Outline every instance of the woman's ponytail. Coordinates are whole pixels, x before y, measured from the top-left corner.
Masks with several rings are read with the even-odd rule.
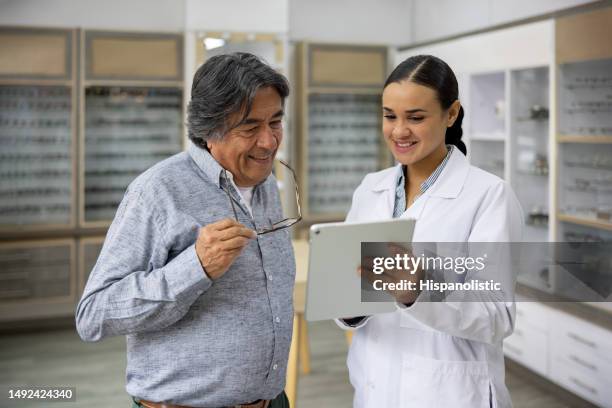
[[[461,140],[463,132],[462,129],[462,122],[464,115],[463,107],[460,108],[458,115],[455,121],[451,127],[447,128],[445,138],[445,143],[450,144],[455,146],[465,155],[467,155],[467,150],[466,146],[462,140]]]

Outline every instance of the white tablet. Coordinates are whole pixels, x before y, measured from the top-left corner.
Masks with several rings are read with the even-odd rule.
[[[393,302],[361,302],[361,281],[356,271],[361,261],[361,242],[411,242],[415,223],[413,219],[394,219],[384,221],[361,223],[337,223],[315,224],[310,229],[309,269],[308,273],[305,316],[308,321],[312,321],[369,315],[394,311],[396,309]]]

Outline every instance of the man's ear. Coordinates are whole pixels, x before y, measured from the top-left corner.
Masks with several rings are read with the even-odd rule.
[[[459,100],[455,100],[451,105],[448,110],[449,114],[448,122],[447,123],[447,127],[452,127],[458,117],[461,106]]]

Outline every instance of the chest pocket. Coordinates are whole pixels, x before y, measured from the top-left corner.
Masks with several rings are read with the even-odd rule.
[[[491,407],[490,379],[489,379],[487,363],[480,361],[450,361],[429,359],[410,354],[404,353],[402,357],[400,396],[399,408],[426,407],[486,408]]]

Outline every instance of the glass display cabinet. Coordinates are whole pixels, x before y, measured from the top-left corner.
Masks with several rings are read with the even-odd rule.
[[[612,7],[558,19],[556,26],[557,93],[558,97],[557,116],[557,138],[559,155],[557,180],[557,239],[569,241],[612,241],[612,50],[609,46],[612,36],[609,20],[612,15]]]
[[[77,35],[76,30],[23,28],[0,28],[0,322],[69,315],[73,312],[76,295],[76,279],[74,241],[70,236],[76,225],[76,155]]]
[[[353,192],[367,173],[379,170],[392,164],[391,156],[385,147],[381,132],[381,99],[382,86],[387,73],[387,49],[382,47],[349,46],[343,45],[300,43],[296,51],[297,61],[296,66],[299,101],[296,100],[298,140],[294,156],[300,159],[298,177],[303,198],[302,207],[306,226],[312,222],[344,220],[350,206]]]
[[[90,86],[85,89],[85,186],[84,218],[86,222],[111,220],[129,183],[137,176],[156,163],[182,150],[182,91],[176,88],[109,86]]]
[[[549,112],[549,66],[510,71],[510,93],[511,97],[510,106],[510,178],[511,184],[522,206],[525,216],[524,241],[546,242],[549,238],[549,156],[550,149],[549,140],[550,133]]]
[[[470,160],[474,165],[505,179],[506,157],[506,85],[506,72],[492,72],[472,75],[470,79],[469,100],[469,132],[468,136],[470,148],[468,153]]]
[[[75,223],[75,161],[76,85],[75,32],[70,30],[6,29],[0,29],[0,233],[9,236],[29,231],[53,230],[71,228]]]
[[[129,182],[153,164],[183,150],[183,59],[181,34],[127,33],[34,28],[0,28],[0,322],[71,316],[110,222]]]
[[[183,62],[182,39],[181,35],[87,31],[83,35],[85,62],[85,76],[82,101],[83,132],[81,154],[82,163],[80,183],[81,205],[80,222],[83,227],[105,227],[110,223],[129,183],[136,177],[154,164],[183,150]]]

